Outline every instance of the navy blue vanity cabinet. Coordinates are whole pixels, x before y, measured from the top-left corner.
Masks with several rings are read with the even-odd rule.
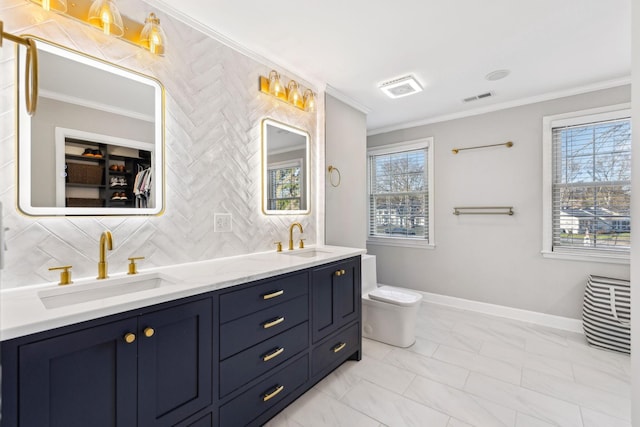
[[[2,425],[8,427],[125,427],[172,426],[200,411],[204,411],[213,404],[212,351],[213,341],[212,298],[205,298],[190,302],[178,301],[53,330],[9,341],[2,342],[3,396]]]
[[[236,289],[221,292],[219,296],[220,312],[219,373],[220,426],[262,425],[256,419],[262,416],[271,417],[266,412],[280,405],[286,405],[294,399],[292,392],[302,393],[302,387],[308,379],[310,334],[309,317],[309,271],[305,270],[240,286]]]
[[[349,323],[360,319],[361,295],[361,267],[360,256],[344,261],[337,262],[316,268],[312,272],[311,278],[312,300],[312,332],[313,342],[316,343]]]
[[[213,332],[212,319],[212,299],[204,299],[140,316],[138,320],[138,427],[172,426],[200,410],[212,404],[212,359]]]
[[[19,364],[18,373],[19,384],[18,413],[13,414],[3,401],[3,426],[38,427],[135,426],[137,422],[136,400],[137,378],[137,342],[128,343],[125,338],[128,334],[135,334],[137,330],[137,319],[130,318],[123,320],[61,335],[20,346],[18,353]],[[3,374],[7,373],[7,366],[3,364]],[[3,400],[7,395],[3,386]]]

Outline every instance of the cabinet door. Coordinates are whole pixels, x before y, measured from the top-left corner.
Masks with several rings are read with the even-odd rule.
[[[139,344],[138,367],[139,380],[138,391],[138,426],[164,426],[173,425],[211,404],[212,400],[212,347],[213,343],[212,304],[211,299],[204,299],[155,312],[139,317]]]
[[[21,427],[91,427],[136,426],[136,340],[128,344],[124,338],[125,334],[135,333],[137,325],[136,318],[116,322],[83,330],[21,346],[19,350],[19,423]]]
[[[361,293],[360,258],[344,261],[315,269],[312,274],[312,305],[313,343],[317,341],[350,322],[359,318],[361,302],[360,297]]]

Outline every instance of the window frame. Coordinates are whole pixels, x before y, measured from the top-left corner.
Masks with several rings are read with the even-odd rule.
[[[546,258],[593,262],[600,262],[618,264],[630,264],[630,250],[618,251],[610,251],[594,249],[585,250],[567,247],[553,248],[553,182],[554,164],[553,129],[562,126],[586,124],[618,119],[631,118],[631,111],[629,103],[614,105],[553,115],[543,117],[542,141],[543,145],[542,190],[542,222],[543,230],[541,255]]]
[[[267,206],[269,206],[269,202],[272,201],[287,200],[298,199],[301,206],[303,197],[302,191],[304,184],[304,173],[303,158],[298,158],[269,164],[267,168],[267,191],[266,196]],[[290,198],[269,198],[272,189],[271,171],[283,169],[292,169],[297,167],[299,170],[299,182],[300,180],[299,196]],[[269,209],[271,210],[278,211],[277,209]]]
[[[427,137],[420,139],[388,144],[367,148],[367,245],[377,245],[401,247],[435,249],[434,226],[434,207],[433,203],[434,197],[434,137]],[[374,236],[370,234],[371,227],[370,220],[372,187],[371,189],[372,166],[371,156],[383,155],[415,150],[423,150],[426,149],[427,185],[427,195],[428,207],[427,212],[428,218],[428,239],[418,239],[395,236],[384,237],[380,236]]]

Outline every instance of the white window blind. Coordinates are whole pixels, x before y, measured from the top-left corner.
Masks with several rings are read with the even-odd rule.
[[[551,124],[553,162],[552,195],[552,241],[553,251],[570,250],[576,252],[628,252],[630,248],[631,146],[631,123],[628,117],[595,121],[566,120]]]
[[[420,148],[401,146],[375,150],[369,153],[369,237],[396,238],[429,241],[430,237],[429,196],[429,144],[423,141]]]

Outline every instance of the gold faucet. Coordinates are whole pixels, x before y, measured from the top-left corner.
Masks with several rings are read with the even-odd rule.
[[[104,279],[108,278],[108,265],[106,261],[106,250],[112,250],[113,244],[111,231],[105,231],[101,234],[99,247],[100,251],[99,253],[100,257],[98,265],[98,275],[97,279]]]
[[[294,227],[298,227],[300,231],[300,233],[303,233],[303,229],[301,224],[297,222],[294,223],[293,222],[289,228],[289,245],[288,249],[291,250],[293,250],[293,231]]]

